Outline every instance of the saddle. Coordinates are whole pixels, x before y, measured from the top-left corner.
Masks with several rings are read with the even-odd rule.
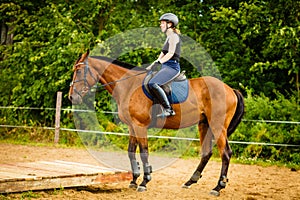
[[[185,71],[182,71],[179,75],[175,77],[172,81],[160,87],[162,87],[162,88],[166,94],[170,102],[170,103],[174,104],[175,103],[180,103],[186,100],[186,99],[188,95],[188,81],[185,74]],[[155,100],[150,91],[148,84],[150,80],[157,72],[153,72],[148,74],[147,74],[143,82],[143,87],[142,87],[144,92],[147,97],[154,101]]]

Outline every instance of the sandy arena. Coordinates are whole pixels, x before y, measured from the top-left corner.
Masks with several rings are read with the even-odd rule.
[[[216,185],[219,176],[221,164],[220,162],[210,161],[204,171],[203,176],[198,182],[198,184],[194,185],[189,189],[180,188],[182,184],[189,179],[199,162],[199,159],[179,159],[174,163],[166,168],[156,171],[152,175],[152,180],[148,185],[148,191],[140,193],[128,188],[128,182],[121,182],[121,183],[78,188],[67,188],[60,190],[37,191],[33,193],[31,197],[38,196],[34,199],[51,199],[60,200],[87,199],[92,200],[100,199],[115,200],[126,199],[155,200],[209,199],[235,200],[239,199],[254,200],[266,199],[279,200],[296,200],[300,199],[300,171],[293,171],[287,168],[273,166],[269,167],[264,167],[252,165],[232,164],[230,165],[228,174],[229,182],[224,190],[221,191],[221,197],[216,197],[209,195],[210,190]],[[84,149],[63,148],[49,147],[37,147],[21,145],[4,144],[0,144],[1,153],[0,158],[1,163],[44,161],[60,160],[78,162],[96,165],[100,164]],[[7,199],[22,199],[22,194],[20,193],[5,195]]]

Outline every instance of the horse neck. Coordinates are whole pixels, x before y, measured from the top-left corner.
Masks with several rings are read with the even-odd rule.
[[[118,82],[119,81],[124,78],[135,74],[135,72],[112,63],[108,61],[103,60],[99,60],[91,58],[90,57],[91,61],[88,61],[92,64],[90,65],[93,66],[97,72],[100,78],[99,77],[99,82],[104,85],[108,91],[108,92],[112,94]]]

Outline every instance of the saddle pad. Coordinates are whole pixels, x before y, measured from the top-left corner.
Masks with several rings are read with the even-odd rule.
[[[170,103],[172,104],[176,104],[184,102],[187,99],[189,91],[188,82],[187,78],[186,80],[180,81],[173,81],[171,84],[171,94],[166,96],[168,97]],[[143,87],[143,91],[148,98],[152,100],[154,99],[152,95],[148,92],[144,84],[143,83],[142,89]]]

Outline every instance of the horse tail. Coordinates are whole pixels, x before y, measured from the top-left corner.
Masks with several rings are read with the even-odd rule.
[[[234,115],[231,121],[227,130],[227,135],[228,137],[234,132],[238,125],[241,121],[244,113],[244,99],[242,95],[238,90],[234,90],[235,93],[237,97],[238,101],[237,103],[237,107]]]

